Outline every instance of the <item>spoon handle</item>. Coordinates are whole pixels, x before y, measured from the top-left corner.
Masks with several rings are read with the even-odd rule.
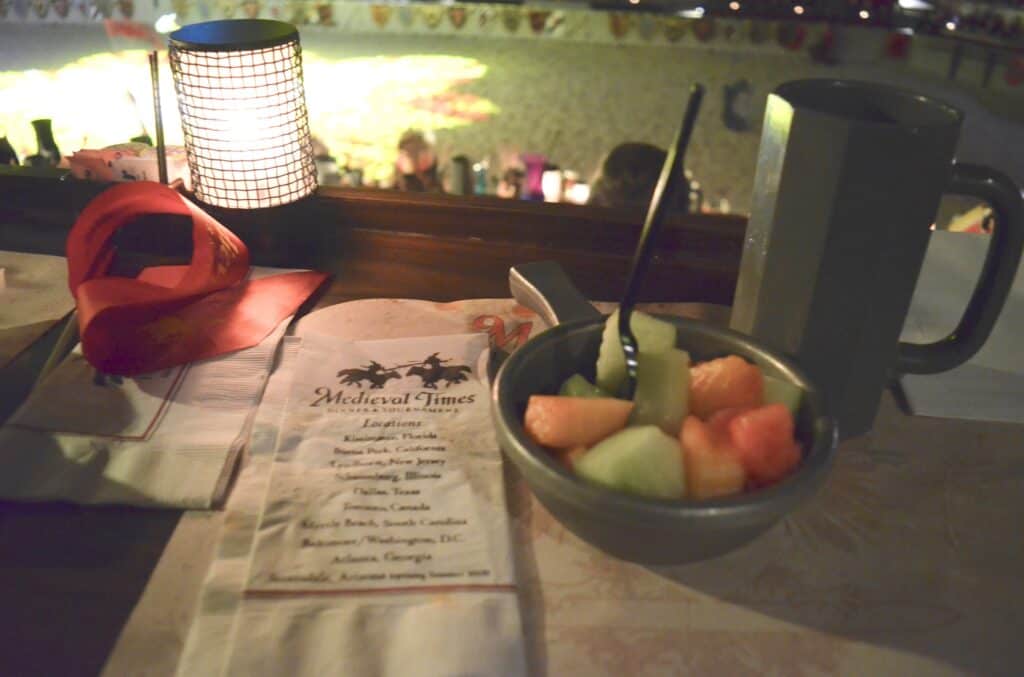
[[[692,86],[683,121],[672,146],[668,150],[662,170],[651,201],[626,283],[626,288],[619,307],[618,328],[627,370],[626,395],[632,399],[636,385],[639,347],[631,330],[630,320],[638,288],[646,272],[650,257],[650,249],[666,212],[672,202],[670,198],[684,178],[684,158],[704,93],[704,87],[697,83]],[[689,194],[684,204],[688,206]]]
[[[705,89],[698,83],[692,86],[682,125],[678,131],[673,144],[669,149],[647,213],[645,221],[631,266],[622,303],[632,309],[638,288],[645,273],[650,259],[649,252],[664,216],[665,211],[672,205],[669,199],[683,182],[685,152],[691,137]],[[684,204],[688,204],[688,197]]]

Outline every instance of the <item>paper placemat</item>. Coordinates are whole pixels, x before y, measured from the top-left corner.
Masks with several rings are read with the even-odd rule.
[[[62,257],[6,251],[0,251],[0,367],[6,364],[33,343],[75,307],[68,288],[66,259]]]
[[[501,458],[489,413],[488,338],[482,333],[352,342],[304,334],[241,606],[226,671],[230,675],[320,675],[343,667],[346,675],[391,675],[526,674],[521,622],[516,596]]]
[[[23,501],[66,501],[85,504],[123,504],[152,507],[209,508],[222,503],[236,460],[247,439],[251,420],[264,388],[275,351],[290,321],[289,317],[256,347],[139,377],[115,377],[99,373],[87,363],[77,347],[36,389],[0,430],[0,461],[6,469],[0,475],[0,498]]]
[[[509,552],[500,460],[489,412],[486,335],[478,334],[352,342],[305,335],[247,584],[248,595],[303,593],[330,595],[363,592],[482,590],[513,591],[514,583]]]

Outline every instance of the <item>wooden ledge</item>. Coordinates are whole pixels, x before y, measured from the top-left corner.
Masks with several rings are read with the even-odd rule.
[[[508,296],[507,269],[514,264],[550,258],[562,264],[584,293],[592,298],[615,299],[620,295],[643,220],[642,211],[508,200],[487,196],[459,196],[364,189],[322,187],[314,196],[285,207],[254,211],[204,208],[241,237],[250,248],[254,264],[321,269],[336,275],[330,292],[334,298],[401,297],[441,300]],[[729,304],[733,295],[746,221],[743,217],[708,214],[674,216],[667,221],[657,245],[656,256],[639,298],[646,301],[690,301]],[[108,185],[74,180],[62,171],[0,167],[0,248],[59,254],[77,213]],[[138,263],[187,258],[191,244],[187,229],[173,219],[155,219],[124,229],[117,237],[123,260]]]

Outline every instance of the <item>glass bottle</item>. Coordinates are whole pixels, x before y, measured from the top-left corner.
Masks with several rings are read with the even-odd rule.
[[[12,165],[17,166],[19,162],[16,152],[6,136],[0,137],[0,165]]]
[[[49,119],[38,119],[31,122],[35,131],[38,147],[39,164],[54,166],[58,165],[61,159],[61,155],[54,138],[52,128],[52,121]]]

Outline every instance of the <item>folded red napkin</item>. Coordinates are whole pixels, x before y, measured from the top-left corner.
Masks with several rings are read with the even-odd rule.
[[[311,271],[293,272],[248,281],[249,259],[247,247],[232,232],[174,190],[156,182],[135,182],[117,185],[103,192],[87,205],[72,228],[67,243],[69,286],[76,301],[83,354],[94,367],[106,373],[128,375],[144,373],[254,346],[303,303],[326,279],[326,274]],[[174,214],[192,218],[193,256],[188,266],[159,266],[144,269],[136,278],[107,276],[115,251],[110,239],[119,228],[145,215]]]

